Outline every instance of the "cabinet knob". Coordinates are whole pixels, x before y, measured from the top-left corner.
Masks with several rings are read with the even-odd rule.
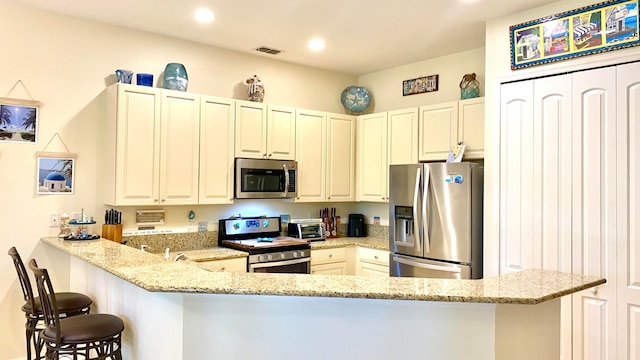
[[[271,158],[272,156],[272,154],[270,154],[269,153],[268,158]]]
[[[221,271],[225,271],[226,267],[223,266],[221,269]]]
[[[158,202],[160,200],[156,198],[153,199],[154,202]]]
[[[597,296],[598,294],[598,287],[594,287],[590,289],[592,290],[591,291],[594,296]]]
[[[376,258],[374,259],[378,260],[378,256],[377,255],[373,257]]]
[[[332,258],[333,255],[331,254],[329,254],[329,258]]]

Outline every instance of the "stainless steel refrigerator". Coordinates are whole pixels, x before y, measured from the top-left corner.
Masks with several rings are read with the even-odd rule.
[[[389,236],[390,242],[390,276],[407,277],[465,279],[482,279],[483,265],[482,239],[483,231],[482,219],[483,203],[483,167],[475,163],[462,162],[460,163],[426,163],[406,165],[391,165],[389,170],[389,186],[390,198],[389,202],[390,220]]]

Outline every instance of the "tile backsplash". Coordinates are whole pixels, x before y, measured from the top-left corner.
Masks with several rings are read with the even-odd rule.
[[[173,233],[165,234],[140,235],[128,236],[123,237],[123,241],[128,246],[135,248],[140,249],[141,245],[147,245],[147,251],[153,253],[162,253],[166,248],[170,248],[172,252],[194,250],[216,247],[218,243],[218,231],[207,231],[205,232]],[[389,238],[388,226],[367,224],[367,236],[372,238],[387,239]],[[338,233],[339,237],[347,237],[347,224],[338,224]]]

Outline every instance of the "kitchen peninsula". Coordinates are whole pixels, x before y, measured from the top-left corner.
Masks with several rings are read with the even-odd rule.
[[[57,238],[43,238],[52,259],[56,266],[69,266],[71,291],[81,291],[92,297],[96,306],[94,312],[112,313],[122,317],[126,326],[123,336],[123,357],[130,359],[185,359],[208,358],[235,359],[253,358],[260,359],[356,359],[426,358],[433,359],[559,359],[559,333],[560,297],[605,283],[605,279],[539,270],[531,270],[483,280],[453,280],[406,278],[384,278],[357,276],[210,272],[179,262],[172,261],[106,240],[64,241]]]

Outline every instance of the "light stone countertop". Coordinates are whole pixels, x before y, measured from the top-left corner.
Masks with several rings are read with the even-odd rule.
[[[351,275],[265,274],[220,272],[212,272],[180,262],[166,260],[156,254],[148,253],[104,239],[84,241],[67,241],[54,237],[41,238],[43,242],[96,266],[150,292],[226,294],[331,297],[480,303],[525,304],[536,304],[606,283],[605,279],[545,270],[530,270],[479,280],[460,280],[355,276]]]

